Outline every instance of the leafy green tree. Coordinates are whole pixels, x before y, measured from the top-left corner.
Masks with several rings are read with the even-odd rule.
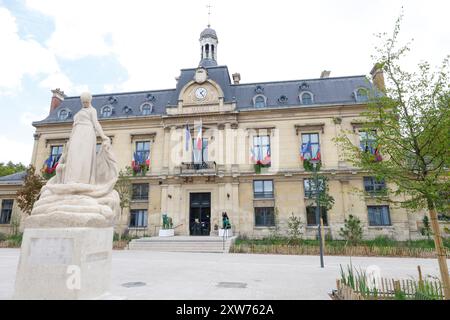
[[[351,132],[336,139],[345,152],[344,156],[348,162],[380,179],[384,179],[393,186],[387,192],[402,200],[397,203],[403,207],[417,210],[428,209],[446,298],[450,300],[449,274],[437,217],[437,210],[445,210],[446,201],[442,201],[443,196],[450,194],[450,181],[448,177],[450,164],[450,100],[449,57],[445,58],[438,70],[432,71],[428,62],[421,62],[415,72],[405,71],[401,65],[402,58],[409,50],[409,44],[399,46],[398,39],[402,16],[396,22],[392,37],[385,34],[378,35],[382,42],[374,57],[377,62],[377,67],[383,71],[387,79],[383,94],[371,94],[368,110],[361,115],[366,119],[362,130],[375,133],[375,147],[383,158],[380,162],[373,154],[354,145],[350,136]]]
[[[35,167],[31,165],[27,168],[27,173],[24,182],[23,186],[17,191],[17,202],[19,207],[24,213],[31,214],[33,207],[34,203],[38,200],[40,192],[45,183],[41,176],[35,173]]]
[[[10,161],[6,164],[5,164],[2,162],[0,162],[0,177],[3,176],[10,175],[18,172],[25,171],[27,168],[21,163],[14,164],[14,163]]]
[[[120,226],[120,222],[123,215],[124,208],[129,208],[132,196],[132,185],[131,178],[133,175],[132,168],[128,167],[124,170],[120,170],[117,182],[116,181],[115,190],[118,192],[120,200],[120,208],[121,208],[119,220],[119,225],[118,238],[120,242],[122,235],[122,231]]]
[[[361,241],[363,233],[360,219],[351,215],[349,215],[348,219],[345,219],[345,223],[343,228],[342,226],[338,234],[342,237],[351,245],[355,245],[359,243]]]
[[[301,240],[303,233],[303,229],[304,225],[300,217],[294,216],[294,213],[291,213],[291,215],[288,220],[288,227],[289,243],[297,243]]]

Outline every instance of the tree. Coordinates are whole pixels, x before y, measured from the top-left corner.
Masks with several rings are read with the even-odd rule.
[[[388,193],[402,198],[396,203],[408,209],[428,209],[446,299],[450,299],[450,289],[448,269],[436,211],[448,209],[448,201],[442,201],[442,197],[450,195],[450,182],[448,178],[450,163],[450,102],[449,57],[445,58],[440,68],[436,71],[432,71],[428,62],[421,62],[415,72],[405,71],[401,66],[402,57],[409,51],[409,44],[399,46],[398,41],[402,14],[396,22],[392,37],[385,34],[378,35],[382,42],[374,57],[378,68],[382,70],[386,77],[386,87],[380,92],[370,95],[367,111],[362,114],[365,119],[365,124],[362,129],[367,132],[375,132],[375,145],[371,145],[384,157],[381,161],[377,155],[354,146],[348,134],[335,139],[343,147],[345,159],[355,166],[378,178],[391,183],[393,187],[388,189]]]
[[[21,163],[14,164],[14,163],[10,161],[6,164],[5,164],[2,162],[0,162],[0,177],[3,176],[10,175],[18,172],[25,171],[27,168]]]
[[[361,242],[363,232],[362,231],[361,222],[359,218],[352,216],[354,215],[349,215],[349,219],[345,219],[345,222],[344,227],[340,228],[339,235],[345,239],[350,245],[356,245],[360,240]]]
[[[25,213],[30,214],[33,208],[34,203],[38,200],[40,191],[45,183],[41,177],[35,173],[35,166],[30,165],[27,170],[26,176],[24,181],[24,185],[17,191],[17,200],[19,208]]]
[[[301,240],[303,233],[303,229],[304,225],[302,222],[300,217],[294,216],[294,214],[292,211],[291,216],[288,220],[288,227],[289,243],[298,243],[300,239]]]
[[[122,235],[122,231],[120,228],[120,222],[123,214],[123,210],[129,206],[131,201],[132,193],[132,189],[131,176],[133,175],[132,170],[129,166],[124,170],[120,170],[117,182],[116,181],[115,190],[118,192],[120,200],[120,206],[121,210],[119,220],[119,228],[118,232],[119,240],[120,242]]]

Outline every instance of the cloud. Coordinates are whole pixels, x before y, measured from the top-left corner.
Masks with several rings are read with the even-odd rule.
[[[0,7],[0,39],[2,39],[2,49],[0,52],[0,94],[13,94],[20,90],[22,81],[25,75],[36,76],[44,76],[44,80],[40,81],[40,85],[45,88],[63,87],[70,91],[73,85],[69,78],[63,74],[54,54],[50,50],[31,38],[23,39],[18,35],[18,29],[15,17],[6,8]],[[62,84],[57,83],[61,80]]]
[[[33,146],[32,142],[26,143],[17,140],[9,136],[4,135],[0,135],[0,144],[1,148],[0,157],[0,162],[6,162],[11,161],[15,163],[21,162],[25,165],[27,165],[31,162],[31,158]]]

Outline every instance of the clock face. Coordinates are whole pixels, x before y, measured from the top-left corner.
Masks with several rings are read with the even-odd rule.
[[[206,97],[207,93],[207,89],[203,87],[200,87],[196,89],[195,94],[196,98],[200,100],[202,100]]]

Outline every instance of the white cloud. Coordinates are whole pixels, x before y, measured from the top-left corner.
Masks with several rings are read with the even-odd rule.
[[[27,165],[31,162],[31,158],[33,146],[32,142],[28,143],[25,143],[21,141],[18,141],[13,138],[9,136],[4,135],[0,135],[0,162],[6,162],[11,161],[15,163],[21,162],[25,165]]]
[[[43,46],[33,39],[23,39],[19,37],[18,30],[15,17],[5,8],[0,7],[0,39],[2,39],[2,50],[0,50],[0,94],[9,94],[16,93],[21,87],[22,78],[26,75],[35,76],[42,75],[47,77],[39,84],[46,88],[64,87],[71,91],[73,84],[62,72],[54,54],[47,48]],[[62,84],[56,83],[62,80]]]
[[[48,108],[44,108],[46,109],[43,109],[38,113],[29,112],[29,111],[22,113],[20,117],[20,123],[23,125],[27,126],[28,129],[33,121],[39,121],[46,118],[48,115]]]
[[[401,6],[405,5],[405,19],[402,30],[406,38],[416,37],[411,65],[419,59],[426,58],[434,63],[440,60],[450,49],[446,14],[450,8],[449,1],[434,1],[426,6],[419,0],[380,0],[373,2],[350,0],[295,1],[281,0],[275,3],[270,0],[249,1],[217,0],[213,2],[212,26],[217,30],[219,38],[218,58],[220,64],[227,64],[231,72],[238,71],[242,74],[243,82],[298,79],[318,76],[323,69],[332,70],[332,76],[367,74],[373,65],[370,55],[374,53],[375,33],[392,31],[393,24],[400,11]],[[180,68],[195,67],[199,60],[198,35],[207,23],[207,0],[195,1],[176,0],[158,1],[130,0],[124,1],[98,0],[65,1],[63,6],[59,0],[26,0],[27,6],[54,18],[55,30],[47,43],[59,58],[74,59],[83,57],[113,55],[128,73],[128,78],[122,83],[116,82],[112,88],[109,84],[104,89],[135,90],[173,88]]]

